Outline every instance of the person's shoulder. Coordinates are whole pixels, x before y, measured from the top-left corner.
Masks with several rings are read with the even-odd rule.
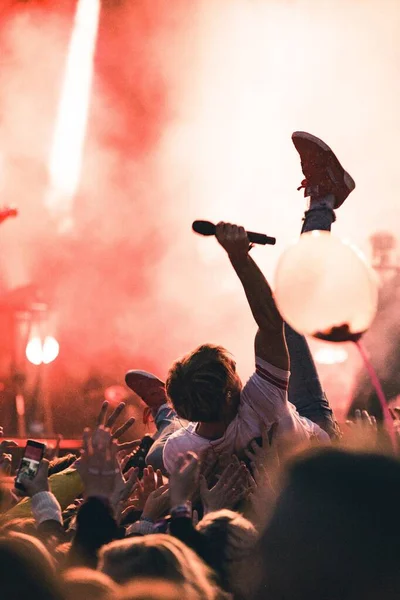
[[[189,450],[195,450],[198,445],[200,439],[195,433],[196,423],[189,423],[186,427],[182,427],[175,432],[170,435],[167,439],[164,446],[164,454],[175,453],[183,453]]]
[[[173,469],[179,454],[183,454],[188,451],[202,452],[204,445],[204,440],[195,434],[195,423],[190,423],[187,427],[179,429],[168,437],[165,443],[163,451],[163,460],[166,470],[170,473]]]
[[[165,444],[172,443],[176,440],[182,439],[192,435],[195,431],[195,423],[189,423],[186,427],[181,427],[177,430],[169,435],[165,443]]]

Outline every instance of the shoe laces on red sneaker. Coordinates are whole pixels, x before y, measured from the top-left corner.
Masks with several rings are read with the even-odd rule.
[[[300,186],[297,188],[297,192],[304,188],[304,197],[314,197],[316,198],[325,196],[331,193],[327,187],[322,184],[313,184],[307,179],[303,179]]]
[[[297,189],[297,191],[299,191],[304,188],[305,190],[308,186],[308,184],[307,179],[303,179],[305,180],[302,180],[301,184]]]

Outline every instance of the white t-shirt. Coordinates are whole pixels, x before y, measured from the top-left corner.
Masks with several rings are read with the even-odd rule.
[[[179,454],[190,450],[199,454],[211,447],[219,454],[225,453],[238,454],[255,438],[259,437],[275,423],[279,425],[279,433],[294,433],[299,441],[315,437],[322,441],[329,441],[329,436],[317,425],[308,419],[299,415],[295,407],[287,400],[287,391],[290,372],[278,368],[261,359],[256,356],[256,370],[241,391],[238,413],[230,423],[222,437],[216,440],[209,440],[196,433],[197,423],[191,422],[174,433],[168,438],[164,446],[163,457],[164,466],[168,472],[172,470]]]

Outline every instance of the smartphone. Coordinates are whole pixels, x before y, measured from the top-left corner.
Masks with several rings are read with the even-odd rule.
[[[15,488],[24,491],[24,487],[20,479],[22,475],[27,475],[31,480],[35,477],[37,473],[46,448],[45,444],[32,440],[28,440],[21,461],[15,481]]]

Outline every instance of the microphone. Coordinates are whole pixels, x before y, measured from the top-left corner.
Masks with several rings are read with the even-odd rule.
[[[192,227],[193,231],[199,234],[204,236],[208,236],[215,235],[216,231],[216,226],[212,223],[208,221],[197,220],[193,222]],[[268,236],[265,234],[247,231],[247,235],[250,242],[255,244],[268,245],[276,245],[276,238]]]

